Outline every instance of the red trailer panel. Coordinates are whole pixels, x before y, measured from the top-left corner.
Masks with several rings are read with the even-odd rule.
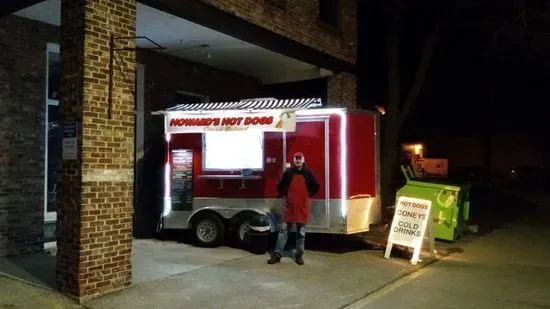
[[[374,116],[364,113],[350,113],[346,115],[348,119],[347,138],[348,156],[347,160],[348,168],[347,175],[348,183],[348,197],[368,194],[373,197],[377,196],[376,187],[377,170],[376,169],[376,126]]]

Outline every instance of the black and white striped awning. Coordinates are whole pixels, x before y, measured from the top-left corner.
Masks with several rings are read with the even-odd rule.
[[[285,99],[280,100],[269,98],[261,99],[250,99],[238,101],[228,102],[195,103],[185,104],[180,104],[162,111],[156,112],[154,114],[161,114],[169,112],[180,112],[203,111],[239,110],[259,110],[282,109],[309,109],[323,106],[320,98]]]

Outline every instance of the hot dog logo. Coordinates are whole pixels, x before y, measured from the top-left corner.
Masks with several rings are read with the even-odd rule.
[[[275,127],[279,129],[286,127],[285,124],[289,123],[291,121],[288,121],[292,118],[292,114],[288,111],[282,111],[280,115],[279,116],[279,120],[276,125]]]

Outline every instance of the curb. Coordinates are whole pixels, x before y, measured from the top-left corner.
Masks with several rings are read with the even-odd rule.
[[[368,292],[361,297],[342,306],[338,307],[338,309],[350,309],[354,308],[367,298],[372,295],[378,293],[383,290],[405,279],[410,277],[414,274],[420,271],[428,266],[443,260],[446,256],[441,256],[440,258],[436,258],[428,261],[429,262],[424,263],[417,268],[400,275],[384,284],[373,290]]]

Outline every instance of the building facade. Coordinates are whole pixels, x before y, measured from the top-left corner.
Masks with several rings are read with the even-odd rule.
[[[0,24],[0,255],[13,256],[37,253],[43,250],[45,242],[55,241],[57,246],[57,284],[61,291],[83,300],[131,285],[132,266],[131,261],[132,240],[137,233],[148,238],[155,223],[146,219],[151,217],[150,208],[139,206],[154,203],[159,192],[146,181],[155,174],[158,155],[155,141],[161,133],[161,121],[150,116],[150,112],[182,101],[199,100],[222,101],[276,95],[294,97],[313,95],[324,98],[328,105],[356,107],[357,0],[324,1],[272,0],[218,1],[124,0],[114,3],[110,1],[46,0],[2,4]],[[199,37],[216,39],[215,43],[191,42],[190,35],[177,37],[178,29],[168,33],[163,27],[173,21],[203,31]],[[235,57],[234,46],[246,46],[250,59],[265,59],[265,64],[250,64],[246,57]],[[162,42],[163,49],[150,48],[145,42]],[[201,58],[206,47],[209,56]]]

